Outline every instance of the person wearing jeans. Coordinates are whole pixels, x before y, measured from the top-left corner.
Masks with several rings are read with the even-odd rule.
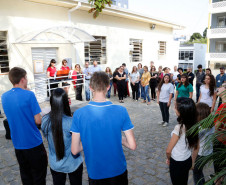
[[[151,78],[151,76],[149,72],[148,71],[148,67],[146,66],[144,66],[144,72],[141,78],[141,86],[142,86],[141,88],[144,93],[144,98],[143,103],[146,103],[146,97],[148,100],[148,104],[147,102],[148,106],[150,104],[149,89],[149,82]]]
[[[173,95],[174,89],[173,85],[170,80],[170,75],[166,74],[165,74],[158,87],[157,99],[157,103],[159,104],[162,115],[162,122],[158,123],[160,124],[164,126],[164,127],[168,125],[169,121],[169,108],[171,104],[171,100]]]
[[[139,82],[139,86],[138,93],[138,98],[142,98],[143,100],[144,94],[141,87],[142,87],[141,84],[140,80]],[[142,65],[140,62],[138,65],[138,71],[140,75],[140,79],[141,78],[144,71],[143,67],[142,69]]]

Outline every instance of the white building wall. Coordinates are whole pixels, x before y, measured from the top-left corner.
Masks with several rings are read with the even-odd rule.
[[[194,60],[194,69],[197,70],[197,66],[200,64],[202,65],[203,69],[207,68],[206,62],[206,58],[207,46],[208,45],[204,44],[195,43],[194,46],[195,51]]]
[[[96,19],[93,19],[91,14],[85,11],[77,10],[72,13],[72,22],[79,28],[84,30],[92,35],[101,36],[106,36],[107,42],[107,63],[101,66],[103,70],[108,66],[114,69],[123,63],[127,64],[129,70],[130,72],[133,66],[139,63],[129,62],[129,40],[130,38],[143,40],[143,57],[142,64],[149,66],[151,61],[154,61],[156,66],[162,65],[163,67],[167,66],[171,68],[177,64],[178,54],[178,42],[173,41],[173,30],[170,28],[158,26],[153,30],[150,29],[150,24],[102,14]],[[61,64],[61,60],[64,58],[72,58],[73,66],[77,63],[84,64],[84,43],[77,44],[74,46],[67,44],[42,44],[31,45],[25,44],[13,44],[17,38],[26,33],[39,30],[53,26],[57,26],[68,23],[68,9],[66,8],[29,2],[21,0],[9,0],[1,2],[0,13],[0,31],[8,31],[8,35],[10,68],[16,66],[20,66],[27,70],[29,82],[34,82],[33,65],[31,51],[31,47],[56,47],[58,50],[58,68]],[[8,75],[0,75],[0,81],[4,83],[0,83],[0,94],[1,94],[12,87],[8,79]],[[159,60],[158,51],[159,48],[158,41],[166,41],[167,43],[166,55],[163,59]]]

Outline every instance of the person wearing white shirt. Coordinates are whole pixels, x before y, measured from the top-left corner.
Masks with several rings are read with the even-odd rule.
[[[169,108],[171,104],[171,100],[173,95],[174,89],[174,88],[171,82],[170,81],[170,76],[169,74],[165,74],[158,87],[157,99],[157,103],[159,104],[162,115],[162,122],[158,123],[161,124],[165,127],[168,125],[169,121]]]
[[[196,106],[193,100],[189,98],[183,97],[179,97],[181,98],[177,98],[175,108],[176,115],[178,116],[177,120],[178,122],[171,134],[171,139],[166,150],[166,158],[167,156],[166,162],[169,166],[171,180],[173,185],[186,185],[188,181],[189,170],[190,170],[197,156],[198,155],[194,155],[192,160],[191,153],[192,149],[195,154],[197,154],[198,148],[198,135],[186,135],[186,133],[191,127],[197,123],[196,112]]]
[[[208,104],[209,108],[210,106],[210,111],[213,112],[216,102],[217,93],[215,89],[216,87],[216,82],[214,76],[210,74],[206,74],[204,82],[204,85],[201,85],[200,90],[200,94],[198,102],[202,102]]]
[[[129,74],[130,84],[131,84],[132,92],[133,100],[137,99],[135,100],[138,101],[138,91],[139,87],[140,75],[138,71],[136,66],[133,66],[131,74]]]

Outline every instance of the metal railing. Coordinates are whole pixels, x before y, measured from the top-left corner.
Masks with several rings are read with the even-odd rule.
[[[77,86],[84,85],[85,88],[85,74],[80,74],[74,75],[70,74],[66,76],[53,77],[40,79],[35,79],[35,82],[31,83],[28,84],[28,88],[34,92],[39,102],[43,102],[48,100],[51,95],[51,91],[58,88],[62,88],[72,86],[70,85]],[[59,84],[61,83],[70,83],[67,85],[63,85],[65,86],[52,88],[51,89],[51,85],[54,84]],[[78,79],[78,78],[75,79],[71,78],[76,76],[81,76],[83,77]],[[82,80],[82,82],[76,83],[78,80]],[[47,91],[48,93],[49,96],[47,96]],[[75,82],[75,84],[71,83],[74,82]],[[67,95],[71,97],[69,94]]]

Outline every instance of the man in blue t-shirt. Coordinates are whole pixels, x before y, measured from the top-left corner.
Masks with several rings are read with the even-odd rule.
[[[224,82],[226,82],[225,68],[223,66],[221,67],[220,68],[220,75],[219,73],[216,77],[216,87],[219,88],[221,87]],[[222,104],[222,100],[223,99],[219,98],[219,102],[218,107]]]
[[[90,88],[93,93],[93,100],[86,106],[77,110],[74,114],[71,128],[72,136],[72,144],[71,149],[73,154],[75,155],[81,151],[84,150],[85,159],[89,178],[89,184],[92,185],[96,184],[101,185],[118,185],[116,184],[124,185],[128,185],[128,180],[126,160],[123,151],[122,145],[132,150],[136,150],[136,143],[133,132],[134,127],[132,124],[126,108],[121,106],[112,104],[112,102],[106,100],[106,94],[110,86],[109,78],[105,72],[95,72],[91,78],[90,83]],[[122,136],[122,131],[123,131],[126,137]]]
[[[42,138],[37,126],[41,124],[41,116],[40,114],[41,110],[34,94],[32,91],[27,90],[27,74],[25,70],[19,67],[15,67],[10,70],[9,75],[9,79],[13,85],[13,88],[2,95],[2,103],[5,114],[8,120],[9,126],[10,128],[12,141],[15,148],[16,155],[20,168],[20,173],[23,185],[30,185],[34,184],[45,185],[46,183],[47,161],[47,156],[46,151],[43,144]]]

